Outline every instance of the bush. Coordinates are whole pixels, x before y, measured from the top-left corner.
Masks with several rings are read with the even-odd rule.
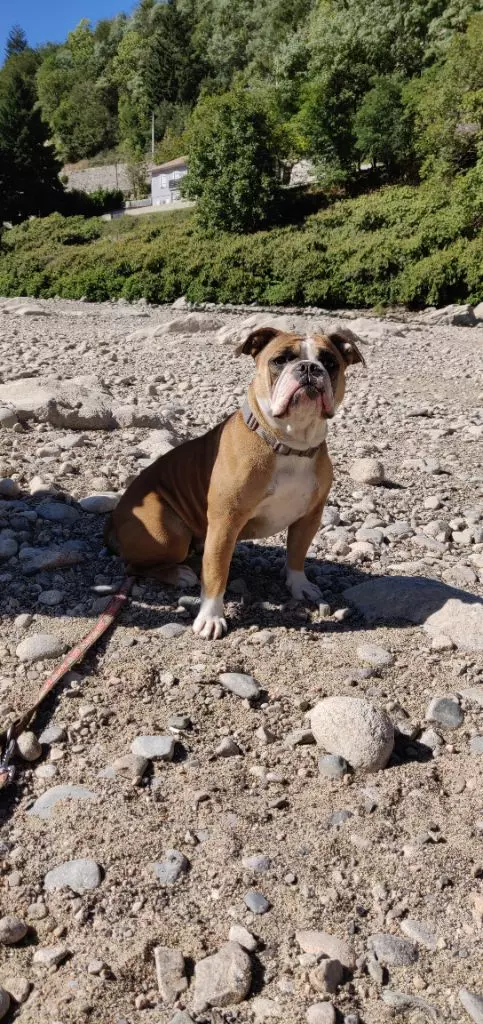
[[[172,211],[140,218],[122,218],[109,222],[77,216],[65,218],[58,214],[28,221],[4,233],[0,255],[0,294],[81,297],[95,301],[123,297],[132,301],[144,297],[151,303],[166,303],[184,294],[192,302],[251,303],[286,305],[318,305],[328,308],[363,308],[401,304],[414,308],[451,302],[480,302],[483,297],[483,210],[482,169],[480,165],[450,185],[427,183],[419,187],[393,186],[352,199],[338,201],[292,226],[286,225],[246,235],[225,232],[212,237],[200,228],[192,210]]]

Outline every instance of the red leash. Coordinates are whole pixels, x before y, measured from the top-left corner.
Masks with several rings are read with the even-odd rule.
[[[3,757],[0,762],[0,790],[8,785],[14,777],[15,769],[9,765],[15,751],[16,741],[21,733],[26,729],[36,711],[55,686],[70,669],[81,661],[87,652],[111,625],[127,601],[131,589],[134,582],[134,577],[126,577],[118,591],[113,597],[108,606],[88,633],[77,645],[70,650],[62,662],[44,682],[35,701],[24,714],[15,720],[0,736],[1,743],[5,745]]]

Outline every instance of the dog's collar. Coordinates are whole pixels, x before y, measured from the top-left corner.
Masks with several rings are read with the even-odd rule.
[[[260,424],[250,407],[247,399],[241,409],[242,415],[245,423],[250,430],[260,435],[277,455],[293,455],[301,457],[312,458],[320,449],[320,445],[303,450],[294,449],[285,444],[267,431]]]

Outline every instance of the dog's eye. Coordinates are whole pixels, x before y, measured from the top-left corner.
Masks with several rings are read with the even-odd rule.
[[[319,360],[323,365],[330,375],[338,370],[339,366],[338,362],[335,357],[328,352],[324,351],[319,354]]]
[[[285,351],[278,356],[273,359],[273,363],[278,366],[281,366],[290,361],[296,357],[292,351]]]

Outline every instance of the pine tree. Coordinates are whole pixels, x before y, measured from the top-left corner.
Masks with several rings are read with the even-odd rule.
[[[22,53],[28,46],[27,38],[23,29],[18,25],[14,25],[10,31],[7,40],[5,51],[5,59],[7,60],[12,56]]]
[[[0,102],[0,224],[4,221],[16,223],[31,215],[46,215],[58,207],[62,199],[63,190],[58,177],[60,167],[51,145],[47,144],[48,130],[42,119],[38,108],[33,84],[18,71],[13,70]]]

